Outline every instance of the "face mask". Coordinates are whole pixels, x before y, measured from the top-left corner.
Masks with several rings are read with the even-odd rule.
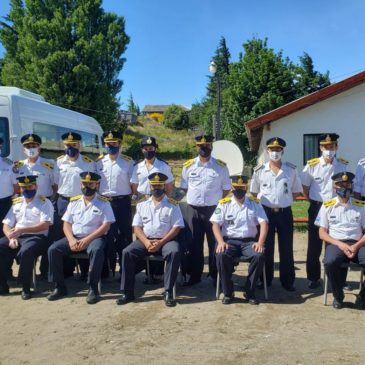
[[[336,151],[329,150],[326,150],[322,151],[322,156],[327,159],[333,159],[335,157]]]
[[[269,156],[270,160],[274,161],[278,161],[280,160],[282,155],[282,151],[269,151]]]
[[[239,198],[239,200],[244,198],[246,194],[246,190],[240,189],[237,189],[233,190],[233,194],[238,200]]]
[[[36,194],[36,190],[24,190],[22,193],[23,197],[27,199],[32,199]]]
[[[149,160],[153,159],[155,157],[156,151],[147,151],[143,150],[143,154],[146,159]]]
[[[348,188],[343,187],[339,188],[336,188],[336,194],[341,197],[344,198],[348,199],[351,196],[352,192],[352,188]]]
[[[202,157],[208,157],[210,156],[212,151],[211,150],[211,149],[205,146],[203,146],[199,148],[199,155]]]
[[[96,189],[93,189],[89,187],[85,187],[80,190],[82,190],[82,194],[85,196],[91,196],[95,194],[96,193]]]
[[[79,151],[77,148],[70,146],[71,147],[67,147],[65,150],[66,155],[70,156],[68,157],[73,157],[78,156],[76,155],[80,152]]]
[[[117,146],[108,146],[104,149],[106,149],[107,154],[113,155],[118,153],[119,151],[119,147]]]
[[[38,148],[24,148],[24,153],[25,153],[27,157],[37,157],[39,155],[39,151]]]
[[[152,196],[155,196],[153,197],[158,198],[162,196],[165,192],[165,190],[163,189],[155,189],[151,191]]]

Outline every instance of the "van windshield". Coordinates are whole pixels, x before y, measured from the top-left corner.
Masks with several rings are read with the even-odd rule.
[[[4,117],[0,117],[0,137],[3,141],[3,143],[1,147],[1,152],[0,157],[5,157],[9,156],[10,152],[10,148],[9,131],[9,124],[8,119]]]

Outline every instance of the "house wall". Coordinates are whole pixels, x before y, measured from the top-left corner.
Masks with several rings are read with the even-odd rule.
[[[349,161],[349,171],[355,172],[355,170],[358,160],[365,157],[365,83],[347,91],[275,121],[264,127],[263,134],[260,145],[259,152],[259,162],[264,162],[267,158],[266,153],[264,152],[267,139],[275,136],[283,138],[287,144],[285,150],[283,159],[295,163],[300,171],[303,167],[303,134],[331,133],[336,133],[340,135],[337,156],[344,158]]]

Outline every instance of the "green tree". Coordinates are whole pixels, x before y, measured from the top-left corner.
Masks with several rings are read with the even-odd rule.
[[[130,97],[129,95],[127,110],[132,113],[135,113],[137,116],[140,115],[140,109],[139,107],[134,101],[132,93],[130,93]]]
[[[102,0],[27,0],[24,4],[23,0],[10,0],[10,13],[0,25],[0,39],[5,49],[1,78],[2,84],[20,87],[43,95],[47,101],[94,116],[105,128],[113,128],[119,106],[117,95],[121,90],[122,82],[118,77],[126,59],[122,57],[130,38],[125,34],[125,19],[113,13],[105,12],[102,7]]]
[[[182,129],[188,129],[189,127],[189,116],[187,112],[181,107],[173,104],[173,105],[169,106],[165,112],[164,115],[164,120],[163,122],[166,127],[173,129],[181,130]]]

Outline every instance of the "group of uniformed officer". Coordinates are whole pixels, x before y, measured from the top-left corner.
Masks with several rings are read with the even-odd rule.
[[[175,283],[182,253],[177,238],[184,224],[179,206],[169,197],[175,183],[169,165],[156,157],[157,145],[155,137],[145,136],[140,144],[144,159],[136,163],[130,158],[120,153],[122,134],[116,130],[103,133],[103,141],[106,152],[95,161],[81,154],[81,136],[74,132],[65,133],[62,137],[66,153],[55,161],[40,157],[42,139],[34,134],[27,134],[21,139],[27,159],[13,163],[3,157],[0,161],[0,217],[4,225],[4,237],[0,239],[0,294],[9,293],[7,279],[13,258],[17,254],[20,265],[19,278],[23,286],[22,299],[31,298],[30,281],[34,260],[41,255],[49,260],[49,281],[56,285],[47,299],[56,300],[67,294],[64,278],[64,258],[75,252],[87,252],[90,259],[88,278],[89,286],[87,303],[95,303],[99,300],[98,284],[106,255],[117,252],[121,269],[121,285],[122,295],[116,302],[120,305],[134,300],[134,277],[137,265],[146,255],[159,254],[166,260],[164,301],[167,306],[175,306],[172,290]],[[186,272],[190,275],[186,285],[193,285],[200,282],[204,264],[203,243],[206,234],[209,252],[209,274],[215,283],[218,270],[222,279],[223,303],[230,304],[234,297],[233,284],[231,279],[234,258],[242,256],[250,260],[249,272],[245,287],[245,297],[250,304],[258,304],[255,294],[265,262],[267,283],[271,285],[274,272],[274,251],[275,233],[278,232],[280,282],[285,290],[294,291],[293,218],[291,207],[294,198],[302,194],[310,200],[307,263],[307,275],[311,290],[319,286],[322,239],[326,242],[325,266],[334,291],[334,308],[341,308],[343,299],[343,287],[346,274],[341,266],[343,261],[356,260],[365,267],[362,251],[365,216],[364,204],[361,200],[351,198],[354,186],[354,198],[363,198],[365,194],[365,159],[359,161],[355,176],[346,170],[347,161],[336,157],[338,134],[326,134],[320,138],[321,157],[309,160],[300,177],[295,165],[281,160],[287,142],[277,136],[266,141],[267,162],[256,167],[248,190],[248,177],[243,175],[230,176],[225,162],[212,157],[213,138],[210,134],[195,137],[198,156],[184,163],[180,186],[187,194],[187,226],[192,238],[188,248]],[[146,195],[146,200],[137,204],[136,213],[132,223],[131,200],[137,194]],[[365,306],[365,293],[361,290],[359,304]],[[20,192],[21,196],[12,200],[13,192]],[[137,239],[132,242],[132,226]],[[227,197],[231,190],[233,197]],[[57,210],[55,215],[52,202]]]

